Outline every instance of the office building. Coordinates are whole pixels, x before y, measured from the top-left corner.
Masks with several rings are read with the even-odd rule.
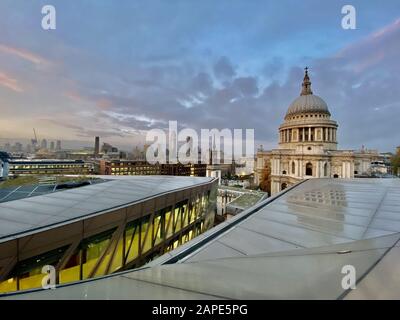
[[[159,256],[176,248],[213,227],[216,197],[216,182],[210,178],[188,177],[114,177],[104,182],[74,189],[55,192],[0,204],[0,293],[41,288],[43,275],[41,271],[43,266],[52,264],[57,272],[57,284],[63,284],[101,276],[141,266]],[[8,219],[13,214],[13,220]]]
[[[203,164],[150,164],[146,161],[126,160],[102,160],[99,161],[99,174],[104,175],[161,175],[184,176],[198,176],[202,177],[206,176],[206,171],[207,165]]]
[[[100,152],[100,139],[97,135],[95,138],[94,156],[97,157],[98,157]]]
[[[31,160],[23,159],[8,159],[8,174],[13,176],[24,175],[33,175],[74,174],[81,174],[83,175],[92,173],[93,165],[89,163],[82,160],[67,160],[45,159],[35,159]]]

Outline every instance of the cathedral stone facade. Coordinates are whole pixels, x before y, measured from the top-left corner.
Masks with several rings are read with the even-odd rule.
[[[255,172],[255,179],[257,184],[261,184],[264,179],[268,179],[269,185],[267,189],[272,195],[301,180],[311,178],[354,178],[355,176],[368,174],[371,162],[379,159],[379,154],[375,151],[338,150],[337,133],[338,125],[336,121],[331,118],[331,114],[325,101],[320,97],[313,94],[307,68],[306,67],[301,93],[290,105],[284,118],[284,122],[279,128],[279,148],[268,151],[258,151]]]

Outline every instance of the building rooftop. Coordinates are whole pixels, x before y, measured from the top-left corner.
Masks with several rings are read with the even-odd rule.
[[[57,288],[57,290],[33,292],[8,297],[26,299],[320,299],[383,298],[398,298],[400,294],[400,280],[396,274],[399,267],[400,211],[400,179],[312,179],[293,186],[245,211],[148,264],[144,268]],[[342,288],[341,283],[344,275],[341,270],[347,264],[356,268],[357,290],[351,291]]]
[[[48,228],[57,224],[61,224],[73,220],[79,220],[89,215],[97,214],[104,211],[116,208],[164,193],[209,182],[212,178],[194,177],[154,176],[95,176],[100,178],[111,179],[105,182],[63,191],[60,191],[17,200],[0,203],[0,242],[6,241],[11,237],[21,236],[25,233],[44,228]]]
[[[106,180],[93,177],[89,178],[82,176],[78,177],[74,176],[62,176],[52,177],[28,175],[29,176],[19,176],[18,178],[10,179],[0,182],[0,203],[42,195],[61,191],[58,187],[64,183],[71,182],[75,182],[86,181],[92,184],[105,182]],[[46,182],[46,178],[51,180]],[[41,182],[41,178],[45,180]],[[51,179],[54,178],[54,181]]]
[[[63,164],[84,163],[84,161],[82,160],[62,159],[25,159],[15,158],[9,160],[9,163],[16,164]]]

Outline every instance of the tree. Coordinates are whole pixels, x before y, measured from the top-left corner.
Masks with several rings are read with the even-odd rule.
[[[396,175],[400,174],[400,148],[397,148],[397,152],[396,154],[392,156],[391,160],[392,172],[395,176]]]
[[[269,195],[271,192],[271,169],[269,165],[267,165],[262,175],[260,183],[260,189],[268,193]]]

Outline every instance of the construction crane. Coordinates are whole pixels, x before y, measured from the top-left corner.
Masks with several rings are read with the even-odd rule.
[[[32,138],[31,141],[32,145],[35,147],[36,147],[38,142],[37,135],[35,129],[36,128],[33,128],[34,136],[33,140]]]

